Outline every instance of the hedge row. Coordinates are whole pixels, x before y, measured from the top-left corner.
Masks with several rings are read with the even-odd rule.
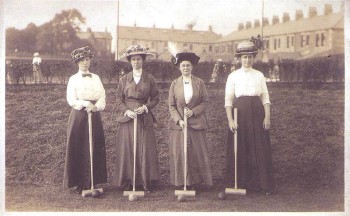
[[[341,55],[327,57],[303,60],[283,60],[278,63],[279,70],[275,71],[280,81],[285,82],[340,82],[344,81],[344,56]],[[60,83],[65,84],[70,76],[77,71],[77,66],[73,63],[67,60],[43,60],[41,68],[44,81],[48,83]],[[93,61],[91,65],[91,71],[98,74],[102,79],[104,83],[116,83],[122,70],[126,72],[131,71],[131,63],[118,61],[114,62]],[[22,83],[31,82],[33,75],[33,69],[30,58],[27,60],[7,60],[6,65],[7,81],[11,81],[11,83]],[[169,82],[180,75],[179,69],[169,62],[161,61],[146,61],[144,64],[144,70],[149,72],[160,82]],[[202,62],[194,67],[193,74],[203,79],[204,81],[209,82],[215,62]],[[253,67],[263,72],[266,78],[271,78],[271,72],[275,66],[271,63],[255,62]],[[230,72],[229,65],[226,72],[221,75],[226,77]]]

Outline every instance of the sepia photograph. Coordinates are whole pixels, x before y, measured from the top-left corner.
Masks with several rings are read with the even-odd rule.
[[[345,184],[349,177],[347,144],[350,144],[348,85],[350,38],[348,27],[350,23],[350,0],[344,0],[177,0],[0,0],[1,62],[1,94],[2,100],[1,146],[0,210],[2,215],[54,215],[97,214],[192,214],[261,215],[325,215],[344,216],[350,213],[349,185]]]

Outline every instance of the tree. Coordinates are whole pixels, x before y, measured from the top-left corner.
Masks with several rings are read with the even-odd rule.
[[[21,40],[21,31],[15,28],[11,27],[6,29],[6,51],[10,53],[15,51],[13,50],[17,49],[18,50],[20,46]]]

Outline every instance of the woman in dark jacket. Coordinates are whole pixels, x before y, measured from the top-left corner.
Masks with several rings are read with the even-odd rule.
[[[170,163],[170,172],[171,184],[177,186],[181,189],[184,182],[184,135],[183,130],[187,126],[188,134],[187,169],[186,184],[189,186],[188,189],[195,190],[195,185],[203,183],[212,186],[212,176],[209,161],[208,149],[206,137],[206,129],[208,129],[207,119],[205,113],[205,108],[208,103],[208,96],[204,82],[199,78],[191,74],[193,67],[198,63],[199,57],[194,53],[183,52],[177,54],[173,59],[173,63],[178,66],[181,72],[182,76],[173,81],[169,90],[169,109],[171,116],[169,123],[171,131],[171,138],[169,147]],[[186,126],[184,120],[184,110],[186,107],[186,115],[188,119],[188,125]]]
[[[104,88],[99,76],[89,71],[90,62],[93,55],[91,48],[87,46],[75,50],[71,53],[73,61],[78,65],[79,69],[77,73],[70,77],[67,87],[67,100],[72,109],[69,117],[67,133],[67,145],[64,178],[64,186],[70,188],[77,185],[76,192],[80,193],[85,189],[90,189],[91,185],[90,168],[89,138],[88,125],[88,113],[92,113],[92,123],[94,150],[93,160],[94,184],[107,183],[106,154],[104,133],[100,113],[106,107],[105,97],[106,97]]]
[[[229,128],[227,144],[227,169],[226,176],[227,184],[233,186],[234,184],[234,166],[233,135],[234,131],[238,133],[237,152],[238,152],[237,161],[237,182],[238,188],[246,188],[248,192],[259,191],[269,195],[273,188],[272,161],[271,148],[269,132],[270,124],[270,104],[269,95],[264,75],[259,71],[252,68],[253,62],[258,50],[254,43],[250,41],[244,41],[238,44],[235,56],[241,60],[242,67],[229,75],[227,80],[225,92],[225,104]],[[237,125],[235,123],[233,117],[233,107],[238,109]]]
[[[134,122],[133,120],[137,114],[137,135],[136,166],[136,189],[142,189],[149,192],[154,184],[160,180],[159,171],[157,144],[153,126],[154,126],[155,119],[152,113],[152,109],[159,103],[159,91],[154,77],[150,74],[143,70],[142,65],[147,56],[153,55],[147,51],[149,50],[138,45],[129,47],[120,59],[126,58],[132,65],[133,70],[125,75],[120,79],[117,91],[116,105],[118,110],[117,119],[119,126],[117,133],[117,138],[116,159],[113,179],[113,183],[118,186],[124,186],[125,190],[132,190],[134,158],[133,145]]]

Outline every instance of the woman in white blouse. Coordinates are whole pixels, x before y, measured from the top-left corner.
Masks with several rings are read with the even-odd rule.
[[[203,80],[191,74],[193,67],[198,63],[199,58],[195,53],[183,52],[177,54],[172,60],[175,65],[179,67],[182,75],[173,81],[169,90],[169,109],[171,117],[169,121],[169,126],[171,130],[171,134],[169,147],[170,163],[170,176],[171,184],[177,186],[182,190],[184,182],[184,167],[183,128],[187,127],[188,135],[187,168],[187,174],[186,178],[188,187],[186,189],[195,190],[196,185],[203,184],[212,185],[212,175],[210,166],[206,136],[206,131],[209,127],[205,113],[205,109],[208,104],[209,97]],[[187,125],[186,126],[184,120],[184,110],[186,107]]]
[[[105,99],[105,90],[99,76],[89,71],[90,64],[93,53],[90,46],[75,49],[71,54],[73,61],[77,64],[79,68],[78,72],[70,77],[67,87],[67,99],[68,103],[72,108],[68,121],[66,157],[64,175],[64,186],[70,188],[76,186],[75,192],[80,193],[82,190],[91,188],[90,165],[89,142],[88,121],[88,113],[92,112],[92,123],[94,150],[94,162],[93,166],[94,170],[94,184],[107,183],[106,154],[104,133],[100,113],[104,109],[106,104]]]
[[[273,181],[271,148],[269,132],[270,124],[270,104],[269,95],[264,75],[259,71],[252,68],[253,62],[258,52],[258,50],[252,41],[244,41],[238,44],[235,57],[239,58],[242,64],[241,68],[233,72],[228,77],[225,92],[225,105],[229,128],[227,144],[227,150],[226,181],[228,185],[234,185],[234,168],[233,133],[238,132],[238,149],[237,164],[238,188],[245,188],[250,192],[262,192],[269,195],[274,185]],[[233,108],[238,108],[238,124],[235,124],[233,117]]]

